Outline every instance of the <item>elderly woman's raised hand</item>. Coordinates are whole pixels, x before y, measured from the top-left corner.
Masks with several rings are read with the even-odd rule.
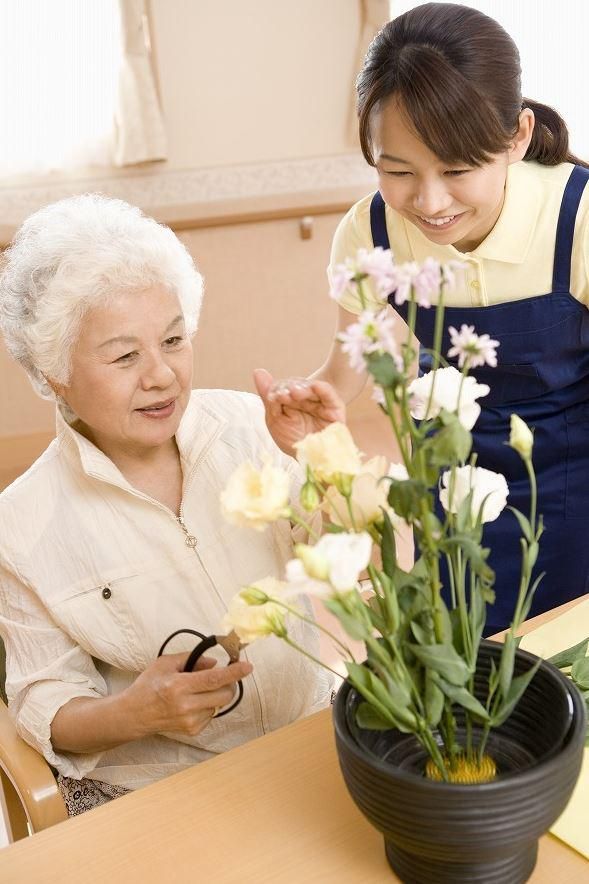
[[[148,666],[126,691],[126,704],[130,713],[136,716],[136,726],[147,735],[157,733],[174,733],[186,736],[195,736],[209,724],[216,710],[229,704],[234,697],[236,682],[251,673],[253,666],[247,661],[241,661],[225,666],[216,666],[216,661],[203,656],[198,662],[196,671],[186,673],[182,671],[188,657],[186,653],[162,655]]]
[[[307,434],[320,431],[329,424],[337,421],[346,422],[346,410],[344,402],[332,385],[325,381],[302,378],[292,378],[276,381],[269,372],[263,369],[258,369],[253,372],[257,391],[264,403],[267,426],[275,442],[281,450],[290,455],[295,456],[294,443],[304,438]]]

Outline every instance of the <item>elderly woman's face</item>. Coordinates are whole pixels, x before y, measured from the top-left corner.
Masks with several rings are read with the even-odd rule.
[[[91,309],[86,315],[72,357],[71,377],[68,386],[59,386],[58,391],[82,423],[82,432],[110,457],[119,453],[138,454],[167,443],[175,434],[190,397],[192,377],[192,345],[185,332],[183,316],[177,296],[160,285],[138,293],[122,293],[105,305]]]

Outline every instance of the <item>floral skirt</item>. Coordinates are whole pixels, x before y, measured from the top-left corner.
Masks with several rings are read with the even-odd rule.
[[[130,790],[121,786],[116,786],[86,778],[78,780],[57,774],[57,783],[69,816],[74,816],[101,805],[128,793]]]

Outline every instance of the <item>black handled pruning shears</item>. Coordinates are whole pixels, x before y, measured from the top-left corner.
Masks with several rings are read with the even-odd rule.
[[[198,637],[200,640],[189,655],[183,669],[184,672],[192,672],[197,662],[204,653],[217,645],[223,648],[229,657],[229,663],[237,662],[240,658],[240,652],[245,646],[233,630],[226,635],[212,635],[206,636],[196,630],[188,629],[179,629],[167,637],[156,656],[160,657],[171,640],[181,634],[188,634]],[[243,698],[244,692],[242,681],[237,681],[238,695],[235,701],[227,708],[215,714],[214,718],[221,717],[227,714],[237,707]]]

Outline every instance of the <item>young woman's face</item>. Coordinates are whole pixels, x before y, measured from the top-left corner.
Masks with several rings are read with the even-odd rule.
[[[373,152],[379,177],[379,188],[386,203],[422,231],[429,240],[439,245],[452,245],[463,252],[472,251],[482,242],[492,229],[501,212],[508,166],[512,161],[510,152],[496,155],[492,161],[479,167],[443,163],[408,127],[406,119],[394,97],[372,118],[371,129]]]

